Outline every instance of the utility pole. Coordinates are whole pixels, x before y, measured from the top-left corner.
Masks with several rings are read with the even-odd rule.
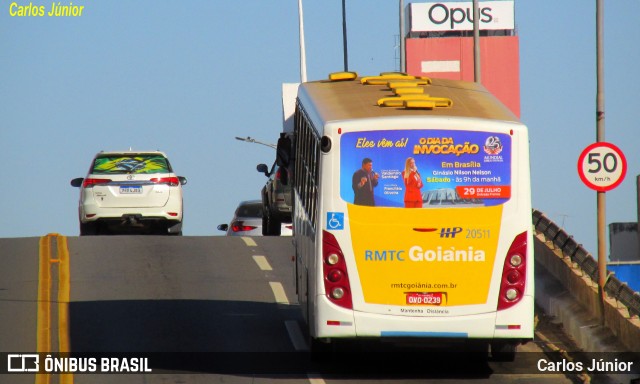
[[[604,34],[603,30],[604,10],[603,0],[596,0],[596,39],[597,61],[596,128],[597,142],[605,142],[604,84]],[[605,306],[605,296],[604,287],[606,283],[606,246],[605,237],[606,215],[606,192],[597,191],[597,226],[598,248],[598,289],[600,301],[601,325],[604,326],[605,322],[604,310]]]
[[[405,21],[404,4],[404,0],[399,0],[399,30],[400,38],[399,36],[400,42],[400,72],[406,72],[405,43]]]
[[[347,72],[348,70],[348,59],[347,38],[347,34],[346,13],[346,7],[345,0],[342,0],[342,14],[343,36],[343,45],[344,67],[344,71]]]
[[[473,34],[474,56],[474,81],[477,83],[481,83],[481,79],[480,54],[480,48],[479,25],[479,16],[480,16],[478,0],[473,0]]]
[[[267,143],[262,142],[254,139],[255,138],[248,137],[244,138],[240,137],[235,137],[236,140],[252,143],[259,144],[270,147],[271,148],[276,149],[277,147],[275,144]]]
[[[300,81],[303,83],[307,81],[306,64],[306,60],[305,41],[304,34],[303,13],[302,0],[298,0],[299,29],[299,39],[300,61]]]

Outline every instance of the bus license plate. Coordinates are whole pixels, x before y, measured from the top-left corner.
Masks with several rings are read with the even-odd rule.
[[[444,297],[442,292],[406,292],[406,305],[433,305],[438,306],[443,304],[443,297]]]
[[[120,194],[142,194],[142,186],[121,186],[119,190],[120,192]]]

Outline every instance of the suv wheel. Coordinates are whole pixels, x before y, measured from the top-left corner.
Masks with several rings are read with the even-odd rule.
[[[166,225],[164,233],[173,236],[182,236],[182,222],[177,222],[179,223],[170,223]]]
[[[88,223],[80,223],[80,236],[90,236],[97,235],[98,233],[98,226],[97,228],[98,223],[96,222],[92,222]]]

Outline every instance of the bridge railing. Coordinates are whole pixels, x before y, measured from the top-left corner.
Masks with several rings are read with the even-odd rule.
[[[533,224],[537,231],[544,234],[548,241],[552,241],[555,247],[561,250],[564,256],[569,257],[571,261],[577,265],[592,281],[597,282],[599,273],[598,267],[598,263],[591,254],[587,251],[562,229],[541,212],[533,208]],[[607,270],[608,274],[604,289],[607,295],[617,301],[628,309],[630,316],[640,316],[640,294],[636,292],[625,283],[620,281],[611,273]]]

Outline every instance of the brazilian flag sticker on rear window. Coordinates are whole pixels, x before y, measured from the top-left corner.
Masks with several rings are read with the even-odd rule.
[[[92,173],[97,174],[122,173],[136,173],[140,174],[159,173],[165,173],[170,172],[166,157],[156,155],[150,156],[146,156],[108,156],[96,158],[93,168]]]

